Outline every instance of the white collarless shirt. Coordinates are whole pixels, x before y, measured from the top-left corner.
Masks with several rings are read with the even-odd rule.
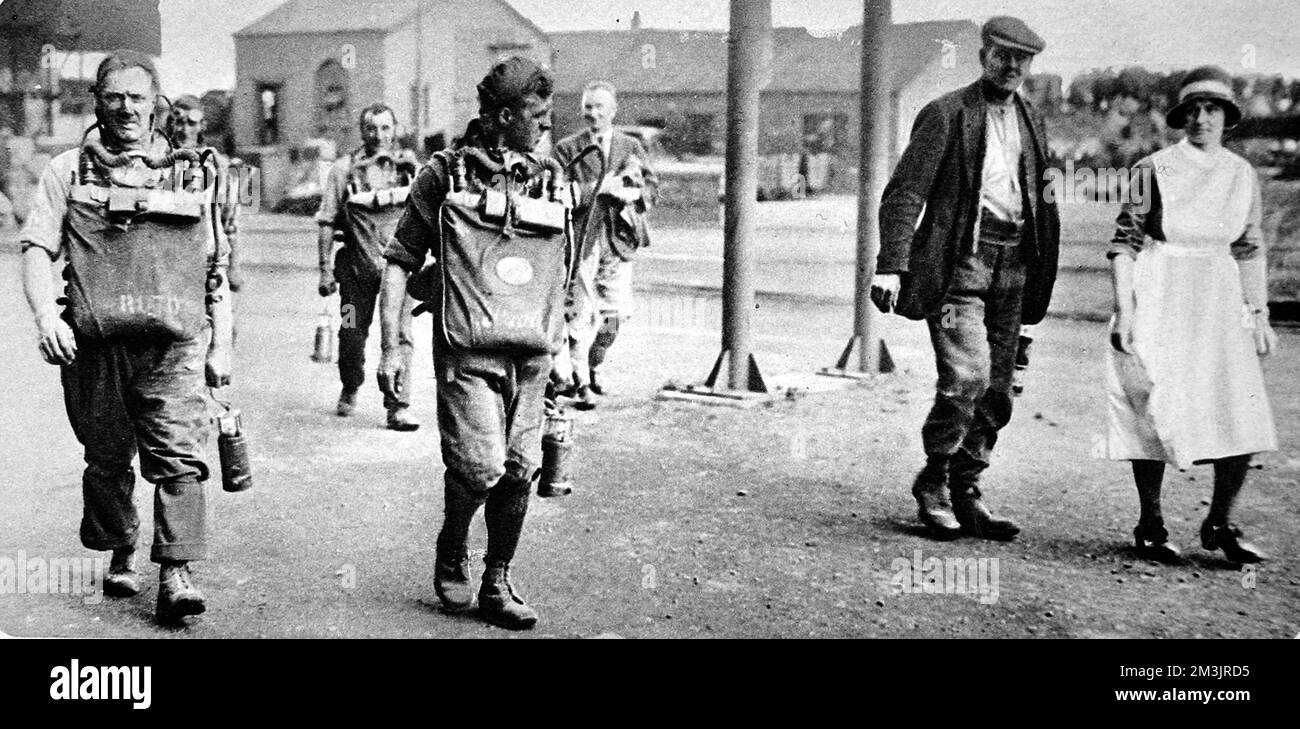
[[[983,164],[981,195],[981,205],[1003,221],[1017,224],[1023,221],[1023,205],[1019,171],[1022,146],[1018,113],[1012,96],[1005,104],[989,103],[986,124],[986,148]]]

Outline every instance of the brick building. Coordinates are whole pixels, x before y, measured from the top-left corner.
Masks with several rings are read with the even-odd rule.
[[[581,129],[580,98],[583,85],[592,80],[607,80],[619,89],[620,123],[663,127],[666,146],[679,153],[705,155],[722,153],[725,146],[727,58],[727,32],[667,31],[641,28],[635,20],[629,30],[550,33],[557,79],[556,132],[560,136]],[[857,154],[860,98],[861,26],[856,26],[835,37],[816,37],[803,28],[777,28],[773,31],[770,78],[761,95],[760,152],[767,155],[823,151],[842,161],[852,161]],[[891,105],[896,153],[902,149],[919,108],[940,94],[974,81],[979,75],[979,27],[968,20],[895,24],[890,42]]]
[[[526,55],[549,65],[552,51],[544,32],[502,0],[291,0],[235,33],[236,79],[232,112],[236,144],[243,153],[257,155],[265,170],[264,190],[274,198],[273,159],[311,139],[329,139],[341,153],[360,144],[356,118],[361,108],[380,100],[395,109],[401,131],[419,140],[438,133],[457,135],[477,112],[476,85],[493,62],[507,55]]]

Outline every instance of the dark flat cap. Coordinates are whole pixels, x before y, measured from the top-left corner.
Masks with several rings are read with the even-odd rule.
[[[1035,54],[1042,52],[1046,46],[1045,41],[1021,20],[1010,16],[997,16],[988,20],[983,26],[981,35],[983,43],[987,45],[995,44]]]

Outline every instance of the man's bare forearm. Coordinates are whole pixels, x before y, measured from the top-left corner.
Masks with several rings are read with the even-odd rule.
[[[406,288],[410,273],[400,265],[390,262],[384,270],[380,294],[380,304],[381,342],[384,349],[394,349],[399,346],[400,333],[401,329],[400,324],[406,297]]]
[[[211,348],[231,348],[233,340],[233,324],[232,299],[228,276],[228,267],[223,264],[215,268],[219,282],[218,286],[210,293],[207,303],[207,312],[212,325]]]
[[[334,248],[334,227],[327,224],[319,224],[318,243],[318,262],[320,270],[325,271],[331,268]]]
[[[53,265],[48,253],[44,249],[34,246],[27,249],[22,256],[22,276],[24,293],[30,308],[37,322],[50,320],[58,316],[53,279]]]

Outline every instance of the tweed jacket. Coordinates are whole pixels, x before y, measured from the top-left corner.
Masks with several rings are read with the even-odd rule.
[[[611,132],[609,162],[605,164],[599,152],[582,154],[595,143],[590,130],[566,137],[555,145],[551,155],[566,168],[566,174],[582,187],[582,199],[575,210],[574,220],[576,230],[583,232],[582,248],[584,256],[595,250],[602,236],[607,236],[614,250],[625,258],[630,258],[636,250],[650,244],[645,215],[657,196],[658,180],[651,166],[649,156],[639,141],[630,135],[615,130]],[[642,169],[643,195],[633,206],[627,206],[606,196],[597,196],[595,192],[603,176],[624,170],[635,155]]]
[[[938,315],[958,259],[975,248],[988,110],[980,81],[931,101],[918,115],[909,142],[883,194],[879,212],[881,244],[876,271],[901,274],[902,284],[896,311],[910,320]],[[1017,93],[1014,100],[1026,136],[1022,136],[1021,174],[1025,228],[1021,241],[1027,266],[1027,278],[1022,301],[1022,323],[1039,323],[1047,311],[1056,277],[1059,253],[1059,214],[1056,201],[1044,194],[1047,176],[1046,137],[1042,116]]]

